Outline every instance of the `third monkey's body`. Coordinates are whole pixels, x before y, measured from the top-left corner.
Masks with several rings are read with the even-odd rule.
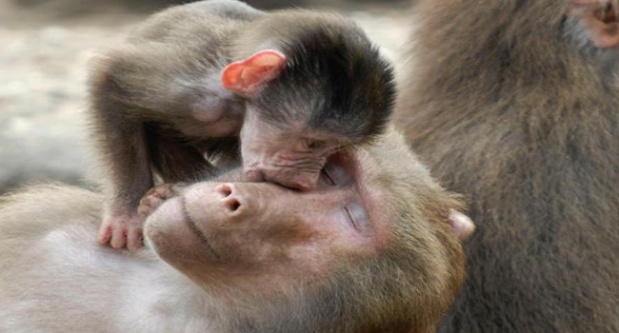
[[[438,331],[444,333],[614,333],[619,332],[619,193],[619,80],[619,36],[616,1],[583,0],[505,1],[475,1],[423,0],[417,6],[418,19],[409,59],[419,65],[410,69],[398,107],[399,123],[410,143],[447,187],[466,194],[471,204],[470,215],[479,228],[465,245],[469,265],[467,281],[455,306]]]
[[[99,238],[101,243],[111,242],[113,247],[124,247],[126,233],[130,248],[139,248],[140,223],[135,211],[139,199],[153,184],[154,172],[167,182],[191,181],[215,169],[203,155],[219,160],[238,159],[239,136],[245,171],[249,180],[267,180],[298,188],[312,188],[327,157],[341,146],[361,143],[380,133],[389,116],[394,92],[391,69],[378,55],[378,51],[353,23],[338,16],[302,11],[288,11],[266,14],[237,1],[215,0],[175,7],[155,15],[136,29],[125,44],[107,53],[94,70],[91,80],[94,117],[100,149],[110,171],[110,190],[112,197]]]

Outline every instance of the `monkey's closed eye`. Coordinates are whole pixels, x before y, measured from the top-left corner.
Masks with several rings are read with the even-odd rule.
[[[305,142],[307,148],[312,150],[324,148],[327,144],[326,141],[316,140],[306,140],[306,144]]]

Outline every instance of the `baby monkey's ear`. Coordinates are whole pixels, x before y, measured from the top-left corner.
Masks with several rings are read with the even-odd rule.
[[[278,77],[286,64],[286,56],[279,51],[271,50],[264,50],[254,54],[243,60],[231,63],[223,69],[221,76],[221,81],[224,88],[238,94],[250,96],[255,94],[268,82]]]

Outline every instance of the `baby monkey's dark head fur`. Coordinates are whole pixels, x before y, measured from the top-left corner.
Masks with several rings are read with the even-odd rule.
[[[306,124],[308,130],[318,133],[331,134],[357,142],[365,141],[382,132],[392,112],[395,95],[394,73],[392,67],[379,53],[378,48],[369,41],[365,34],[354,22],[336,15],[299,11],[285,11],[266,16],[262,21],[255,22],[258,28],[247,32],[252,35],[273,36],[267,42],[252,40],[257,48],[267,46],[277,49],[287,56],[286,66],[279,76],[265,86],[255,98],[254,102],[259,109],[267,111],[261,114],[263,120],[278,126],[294,123]],[[299,15],[304,16],[304,20],[299,19]]]

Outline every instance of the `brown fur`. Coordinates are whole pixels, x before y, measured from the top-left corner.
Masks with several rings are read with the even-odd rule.
[[[47,332],[119,332],[119,326],[134,332],[200,331],[200,332],[364,333],[389,332],[431,333],[454,299],[464,278],[462,249],[450,228],[448,216],[451,209],[462,209],[459,199],[445,191],[430,178],[429,173],[408,150],[400,135],[390,134],[368,149],[360,149],[357,154],[364,170],[363,175],[354,176],[357,186],[383,193],[377,207],[369,207],[371,214],[386,221],[377,224],[376,234],[386,235],[377,241],[377,248],[360,248],[358,253],[328,251],[332,241],[320,244],[321,257],[334,256],[332,270],[325,273],[319,281],[304,277],[313,271],[313,261],[291,262],[285,265],[285,276],[275,276],[286,283],[294,287],[290,289],[269,280],[266,286],[238,284],[239,277],[252,278],[251,270],[233,277],[214,282],[215,272],[225,263],[190,261],[202,248],[201,246],[186,252],[188,239],[174,239],[159,226],[167,221],[148,219],[146,236],[152,237],[154,248],[163,259],[178,269],[180,262],[187,266],[206,267],[197,276],[194,269],[191,282],[151,253],[150,248],[140,252],[114,251],[97,245],[94,236],[103,197],[88,191],[60,186],[35,187],[24,193],[4,198],[0,207],[0,331],[19,332],[45,330]],[[249,224],[253,238],[270,236],[256,225]],[[287,238],[297,228],[297,223],[289,224],[291,233],[280,233]],[[286,276],[299,273],[301,277],[285,282]],[[236,224],[234,233],[241,232],[243,224]],[[275,240],[284,249],[288,243]],[[191,203],[191,194],[182,198]],[[230,266],[222,274],[239,267]],[[290,192],[292,196],[301,196],[300,192]],[[278,251],[278,246],[263,250]],[[263,205],[278,204],[268,200]],[[270,243],[253,242],[268,247]],[[272,186],[268,184],[255,184],[254,186]],[[151,218],[164,209],[163,205]],[[277,262],[268,262],[277,268]]]
[[[568,1],[550,0],[466,1],[420,0],[415,13],[416,28],[407,54],[410,62],[397,106],[396,124],[401,126],[410,144],[448,189],[465,193],[471,204],[470,215],[479,228],[466,245],[469,261],[469,278],[456,306],[441,326],[440,332],[544,332],[619,332],[619,190],[619,99],[617,50],[595,50],[583,37],[582,28],[565,17]]]
[[[366,89],[353,95],[366,95],[381,111],[360,104],[356,114],[340,114],[342,125],[325,120],[321,109],[311,110],[303,106],[332,106],[322,95],[302,94],[303,105],[298,107],[300,97],[288,91],[289,81],[301,80],[298,89],[323,89],[323,83],[309,84],[308,80],[322,76],[309,70],[317,66],[309,59],[321,59],[313,56],[315,45],[323,45],[331,37],[338,46],[348,45],[354,59],[346,59],[356,71],[381,71],[370,67],[384,64],[358,27],[338,16],[298,10],[267,14],[235,1],[220,0],[175,7],[155,15],[138,27],[125,44],[107,52],[95,65],[91,79],[94,120],[99,145],[104,158],[112,168],[117,195],[123,197],[123,190],[129,191],[134,204],[146,190],[142,184],[129,185],[137,179],[149,178],[149,161],[165,181],[195,180],[211,169],[209,163],[200,157],[202,153],[237,156],[238,152],[232,139],[238,136],[243,117],[243,98],[224,91],[219,85],[219,71],[229,62],[247,57],[268,42],[285,49],[295,64],[284,72],[282,79],[271,83],[256,99],[265,104],[263,116],[283,127],[283,122],[301,116],[276,114],[275,109],[298,113],[308,111],[305,122],[314,121],[321,130],[340,131],[342,141],[347,136],[365,139],[382,131],[391,106],[392,90],[382,88],[386,80],[390,84],[389,70],[384,77],[370,76]],[[209,98],[214,100],[217,94],[225,94],[214,108],[221,108],[228,129],[221,133],[222,121],[218,120],[216,125],[202,122],[192,116],[193,105]],[[231,138],[227,144],[215,144],[223,137]],[[376,59],[360,52],[375,52]],[[347,92],[332,98],[348,98]],[[359,112],[368,112],[368,117],[360,116]],[[314,43],[315,38],[322,38],[320,43]],[[342,64],[321,64],[336,67]]]
[[[209,0],[173,7],[154,15],[138,26],[123,43],[109,50],[94,63],[90,80],[92,119],[96,143],[106,176],[104,183],[111,197],[99,234],[99,241],[120,248],[125,247],[127,233],[129,249],[139,248],[140,221],[134,212],[141,197],[153,184],[153,176],[159,176],[164,182],[193,181],[214,173],[218,166],[216,160],[238,160],[240,151],[247,180],[275,182],[290,187],[306,189],[313,188],[327,156],[345,146],[357,146],[368,142],[383,131],[392,112],[395,95],[392,68],[354,22],[339,15],[297,9],[268,13],[257,10],[239,1],[227,0]],[[229,71],[227,65],[252,58],[258,51],[274,50],[282,55],[282,69],[270,80],[235,88],[221,83],[221,76],[244,82]]]

